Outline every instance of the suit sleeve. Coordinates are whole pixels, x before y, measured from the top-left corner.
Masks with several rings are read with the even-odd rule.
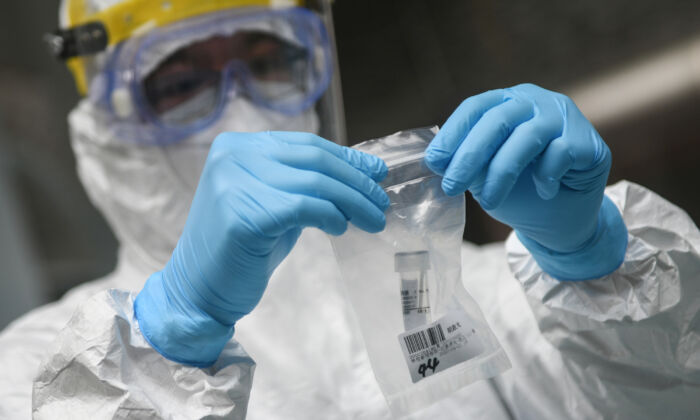
[[[621,182],[607,189],[606,194],[620,210],[628,230],[629,240],[624,263],[614,272],[602,278],[581,282],[559,282],[543,272],[513,233],[507,241],[508,260],[512,273],[522,285],[541,332],[562,354],[567,372],[586,397],[602,413],[615,413],[614,418],[691,418],[697,415],[700,390],[700,233],[690,217],[682,210],[645,188],[628,182]]]
[[[134,295],[125,291],[112,289],[97,294],[83,303],[49,348],[34,381],[33,388],[32,415],[35,419],[54,418],[84,418],[149,419],[158,418],[191,419],[201,418],[216,419],[245,419],[255,364],[236,340],[229,341],[218,360],[213,366],[203,369],[181,365],[166,359],[151,347],[141,333],[133,312]]]

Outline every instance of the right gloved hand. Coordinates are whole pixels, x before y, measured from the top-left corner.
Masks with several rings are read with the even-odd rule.
[[[568,97],[531,84],[522,84],[511,88],[489,91],[466,99],[446,122],[426,151],[426,163],[433,171],[444,176],[442,184],[447,195],[463,194],[467,189],[492,217],[514,228],[518,237],[544,271],[560,280],[585,280],[599,278],[616,270],[623,262],[627,246],[627,231],[619,210],[604,194],[612,159],[610,150],[596,130]]]
[[[380,158],[337,145],[312,134],[285,132],[223,133],[214,141],[202,173],[184,230],[170,260],[164,269],[153,274],[135,300],[135,314],[142,332],[151,345],[169,360],[196,366],[212,365],[233,333],[235,322],[254,308],[260,300],[273,271],[292,249],[304,227],[316,227],[336,236],[346,231],[348,221],[368,232],[380,232],[385,226],[384,212],[389,206],[389,199],[376,182],[386,177],[387,167]]]

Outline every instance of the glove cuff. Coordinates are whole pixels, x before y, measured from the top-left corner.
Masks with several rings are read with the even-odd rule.
[[[167,359],[186,365],[198,367],[208,367],[215,363],[221,352],[234,333],[234,326],[221,324],[210,316],[197,308],[185,299],[174,296],[166,290],[165,279],[160,271],[150,276],[144,287],[135,299],[134,306],[135,317],[139,324],[142,334],[152,347]]]
[[[624,261],[628,239],[628,232],[619,210],[608,197],[604,196],[599,213],[597,230],[594,235],[582,249],[568,253],[563,253],[550,250],[516,230],[516,234],[521,243],[526,247],[543,271],[561,281],[580,281],[600,278],[615,271]]]

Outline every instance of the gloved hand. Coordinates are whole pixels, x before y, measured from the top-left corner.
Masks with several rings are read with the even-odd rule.
[[[609,199],[603,197],[611,163],[611,153],[599,134],[568,97],[530,84],[523,84],[511,88],[488,91],[465,100],[449,118],[426,151],[426,164],[435,172],[443,176],[442,187],[447,194],[456,195],[468,190],[485,210],[494,218],[512,227],[543,270],[561,280],[582,280],[600,277],[613,271],[623,262],[627,244],[627,231],[619,212]]]
[[[304,227],[313,226],[336,236],[346,231],[348,221],[368,232],[380,232],[385,226],[384,211],[389,207],[389,198],[376,182],[386,177],[387,168],[382,159],[340,146],[307,133],[266,132],[262,133],[222,133],[213,143],[200,179],[184,230],[170,260],[163,270],[152,275],[135,300],[135,314],[144,335],[154,348],[171,360],[196,366],[207,366],[213,364],[232,334],[235,322],[253,310],[261,298],[271,274],[292,249]]]

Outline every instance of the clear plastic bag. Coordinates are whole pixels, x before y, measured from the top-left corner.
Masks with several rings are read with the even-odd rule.
[[[508,359],[475,302],[464,288],[461,279],[461,246],[465,220],[465,196],[449,197],[441,190],[441,178],[430,171],[424,164],[424,151],[436,133],[437,127],[399,132],[390,136],[361,143],[354,148],[382,157],[389,167],[388,176],[381,184],[390,198],[386,229],[379,234],[370,234],[351,226],[343,236],[330,238],[342,275],[344,288],[357,317],[376,378],[393,414],[405,415],[428,405],[477,380],[494,376],[511,367]]]

